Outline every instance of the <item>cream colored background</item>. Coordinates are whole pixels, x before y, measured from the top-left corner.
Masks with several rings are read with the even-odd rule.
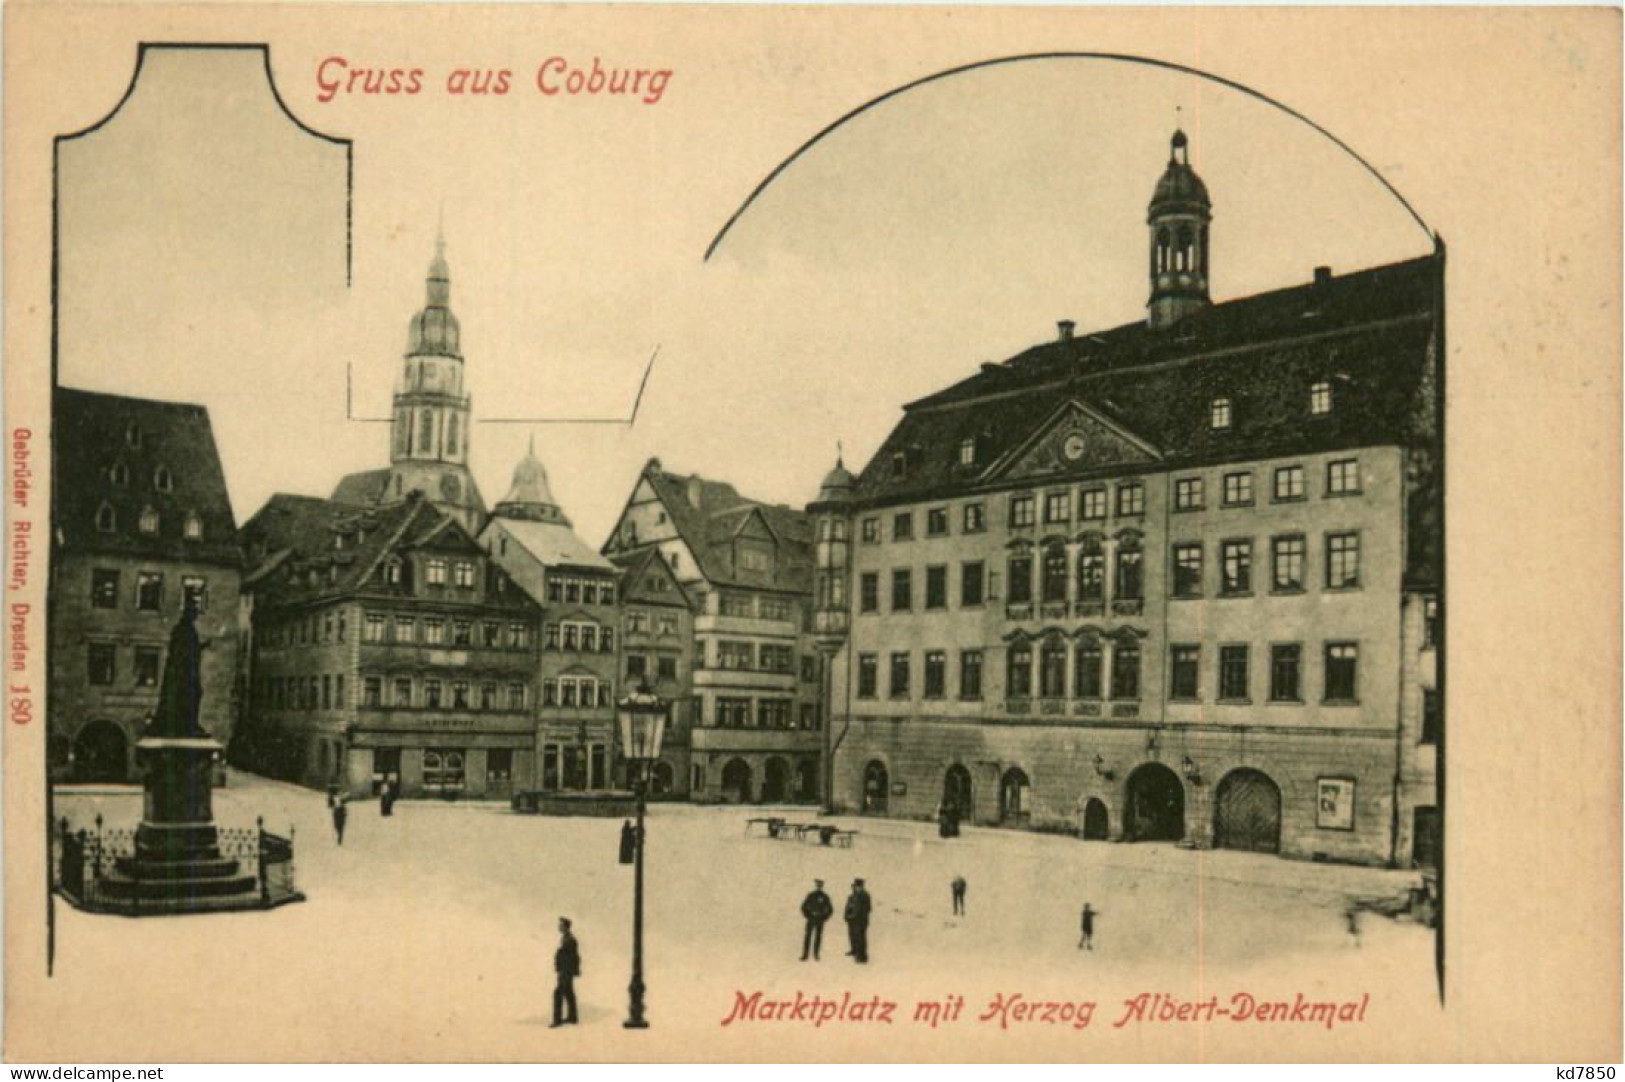
[[[638,116],[652,131],[647,170],[593,179],[596,199],[649,205],[642,227],[701,248],[713,230],[674,220],[671,204],[701,199],[725,215],[791,148],[854,105],[913,78],[974,59],[1063,48],[1136,53],[1200,67],[1265,91],[1319,121],[1382,168],[1449,244],[1450,782],[1447,833],[1450,882],[1449,995],[1446,1013],[1333,1034],[1223,1028],[1154,1046],[1045,1034],[1024,1045],[984,1040],[949,1048],[940,1034],[890,1034],[885,1045],[756,1033],[757,1045],[719,1041],[710,1013],[664,1027],[656,1057],[1129,1058],[1616,1061],[1620,1058],[1619,367],[1620,145],[1619,14],[1600,10],[1200,10],[547,8],[543,34],[533,8],[87,7],[13,3],[6,13],[6,423],[44,430],[48,389],[51,137],[102,117],[126,87],[137,41],[268,41],[290,109],[320,130],[355,136],[360,173],[369,126],[414,124],[429,106],[447,152],[501,162],[503,129],[563,108],[532,93],[522,67],[554,52],[654,60],[679,72],[664,102]],[[43,977],[42,724],[5,731],[7,1059],[72,1061],[79,1050]],[[522,84],[510,101],[473,103],[460,124],[429,97],[315,108],[309,70],[328,53],[446,65],[449,41],[468,63],[517,66]],[[95,1053],[125,1059],[256,1059],[251,1025],[225,1046],[207,1033],[119,1034],[116,1019],[100,1019]],[[411,284],[385,305],[385,320],[404,327],[426,255],[426,211],[400,220],[389,264]],[[411,1058],[412,1048],[279,1035],[263,1047],[296,1057]],[[590,210],[579,187],[517,173],[483,198],[520,202],[546,194],[577,214]],[[581,265],[580,275],[658,291],[658,268],[629,267],[608,257]],[[712,187],[670,191],[659,154],[702,155]],[[468,1058],[509,1058],[502,1036],[464,1020]],[[708,410],[676,381],[660,390],[673,425]],[[708,456],[740,453],[722,432],[678,466],[720,472]],[[358,270],[367,267],[361,246],[393,227],[357,205]],[[864,390],[857,374],[822,392],[837,405]],[[683,75],[705,72],[710,94],[684,94]],[[485,485],[505,477],[509,457],[493,454]],[[609,1042],[589,1055],[623,1059],[635,1051]],[[391,347],[364,360],[385,372]],[[312,475],[337,476],[325,452]],[[566,412],[600,405],[589,394]]]

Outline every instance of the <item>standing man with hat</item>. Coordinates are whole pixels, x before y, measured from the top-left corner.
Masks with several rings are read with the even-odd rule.
[[[833,914],[833,903],[824,890],[824,880],[815,879],[815,887],[805,898],[801,906],[801,912],[805,921],[802,961],[806,961],[811,953],[813,960],[820,960],[821,943],[823,926]]]
[[[865,888],[864,879],[858,878],[853,881],[851,893],[845,904],[844,915],[848,928],[851,949],[848,953],[860,964],[866,964],[868,960],[867,932],[873,902]]]
[[[553,998],[553,1027],[569,1024],[578,1024],[578,1013],[576,997],[573,985],[575,978],[581,974],[581,963],[578,944],[571,930],[571,920],[561,917],[558,924],[561,937],[560,945],[555,952],[554,962],[556,975],[556,985]]]

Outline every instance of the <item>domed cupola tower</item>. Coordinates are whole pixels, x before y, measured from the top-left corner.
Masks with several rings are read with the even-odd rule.
[[[471,398],[464,390],[464,369],[459,324],[450,307],[450,278],[443,236],[438,238],[426,281],[426,305],[411,318],[402,375],[395,392],[391,450],[391,475],[382,501],[391,502],[416,489],[437,506],[457,518],[473,533],[481,527],[485,508],[468,468]]]
[[[1150,326],[1155,329],[1164,328],[1209,305],[1209,226],[1212,208],[1205,185],[1189,163],[1188,138],[1178,129],[1171,139],[1170,159],[1156,186],[1148,211],[1151,289],[1148,305]]]
[[[553,497],[545,467],[535,454],[533,436],[527,453],[515,467],[509,491],[495,507],[494,514],[497,518],[551,523],[569,527],[571,523]]]

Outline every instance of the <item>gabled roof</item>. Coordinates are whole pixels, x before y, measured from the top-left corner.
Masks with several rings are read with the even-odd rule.
[[[620,570],[619,596],[623,604],[642,603],[690,608],[693,602],[657,546],[652,545],[639,550],[610,557],[612,561]],[[653,579],[665,579],[669,584],[669,589],[664,591],[650,590],[647,585]]]
[[[55,526],[61,544],[69,551],[114,553],[239,567],[241,562],[233,513],[207,409],[202,406],[59,388],[53,393]],[[149,508],[158,514],[158,531],[144,534],[139,528],[142,513]],[[184,535],[188,515],[197,515],[202,537],[191,541]],[[113,530],[99,531],[96,518],[104,506],[112,510]],[[168,488],[159,486],[160,473],[168,479]]]
[[[694,556],[702,575],[713,585],[800,592],[810,590],[812,527],[806,512],[743,497],[731,484],[666,472],[652,459],[643,472],[681,537]],[[775,539],[777,555],[776,572],[771,581],[761,581],[758,577],[739,574],[733,566],[733,541],[739,531],[757,515]]]
[[[577,536],[567,523],[498,517],[490,520],[487,530],[499,525],[542,565],[551,568],[563,567],[597,571],[616,571],[611,561],[593,549]]]
[[[990,469],[1039,433],[1059,402],[1071,397],[1159,450],[1168,468],[1431,438],[1433,419],[1426,388],[1435,346],[1434,307],[1442,259],[1430,256],[1211,306],[1161,330],[1142,322],[1038,345],[905,408],[905,415],[858,478],[856,501],[876,506],[996,485]],[[1323,416],[1308,416],[1309,388],[1319,381],[1333,385],[1334,407]],[[1210,406],[1217,397],[1230,399],[1232,423],[1226,430],[1210,427]],[[959,447],[967,438],[976,441],[976,463],[960,466]]]

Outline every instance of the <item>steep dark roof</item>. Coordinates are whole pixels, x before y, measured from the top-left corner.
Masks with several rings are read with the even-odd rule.
[[[55,528],[67,551],[95,552],[241,566],[234,517],[207,409],[202,406],[59,388],[54,393]],[[147,507],[159,513],[157,533],[144,535],[138,527],[141,515]],[[109,533],[97,529],[97,515],[105,504],[114,512],[114,527]],[[198,515],[203,536],[189,541],[184,533],[187,516]],[[161,469],[171,481],[167,490],[156,484]]]
[[[289,604],[362,592],[372,595],[409,594],[410,585],[391,586],[376,570],[388,556],[420,548],[484,557],[484,552],[461,525],[414,493],[401,503],[379,508],[277,493],[242,528],[242,545],[253,565],[244,585],[270,604]],[[486,603],[525,606],[523,591],[516,587],[501,594],[487,594]]]
[[[384,495],[391,471],[387,468],[352,473],[344,476],[332,492],[331,500],[342,503],[357,504],[371,504],[380,501]]]
[[[695,557],[703,576],[714,585],[806,592],[811,587],[812,527],[805,512],[744,497],[732,485],[691,475],[669,474],[652,462],[643,471],[679,533]],[[770,582],[736,570],[732,561],[732,541],[755,512],[777,541],[777,571]]]
[[[692,601],[656,545],[609,557],[621,572],[618,589],[622,603],[642,603],[688,608]],[[671,585],[671,591],[657,592],[643,588],[652,575],[665,578]]]
[[[1435,329],[1433,311],[1440,259],[1430,256],[1211,306],[1159,331],[1142,322],[1034,346],[951,387],[907,405],[905,415],[858,478],[856,500],[873,505],[921,499],[965,489],[998,487],[1010,453],[1036,435],[1063,402],[1073,399],[1156,449],[1156,465],[1168,468],[1377,444],[1411,444],[1432,438],[1431,388]],[[1322,417],[1308,415],[1309,387],[1320,380],[1333,384],[1334,409]],[[1231,399],[1233,423],[1220,431],[1208,424],[1211,401],[1220,397]],[[960,443],[975,438],[976,464],[959,466]]]

